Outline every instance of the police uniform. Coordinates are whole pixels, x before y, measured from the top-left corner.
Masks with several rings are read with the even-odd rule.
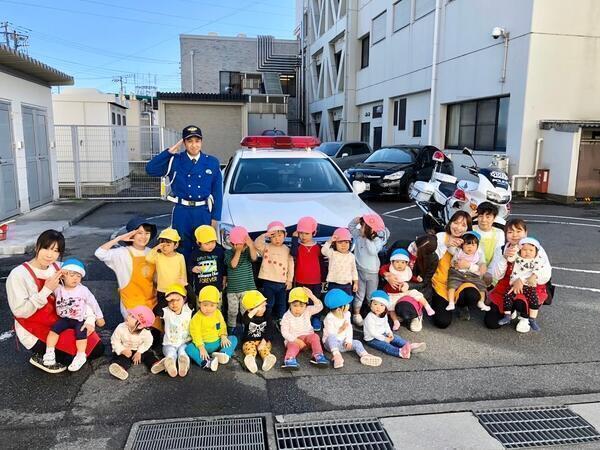
[[[195,244],[194,231],[199,225],[211,225],[211,220],[219,221],[221,218],[223,186],[219,160],[215,157],[208,155],[203,152],[194,157],[185,152],[181,152],[173,155],[165,149],[146,164],[146,172],[151,176],[159,177],[168,176],[170,181],[170,193],[166,198],[175,204],[172,214],[171,226],[177,230],[182,237],[182,241],[179,248],[180,252],[188,259]],[[202,138],[201,130],[194,126],[187,126],[182,133],[183,140],[194,136]]]

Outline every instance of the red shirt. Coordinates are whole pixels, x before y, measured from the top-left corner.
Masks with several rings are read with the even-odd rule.
[[[299,243],[295,269],[295,278],[297,283],[306,285],[313,284],[319,284],[322,282],[321,265],[321,247],[318,243],[309,247]]]

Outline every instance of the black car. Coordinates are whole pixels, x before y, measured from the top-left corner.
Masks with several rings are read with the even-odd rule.
[[[355,165],[343,172],[351,182],[355,180],[364,181],[367,185],[366,194],[384,194],[399,195],[407,197],[410,184],[416,181],[428,181],[431,176],[435,163],[432,159],[433,153],[439,150],[433,146],[405,145],[396,145],[383,147],[375,151],[363,162]],[[453,162],[445,156],[445,160],[442,164],[442,173],[454,174]]]
[[[349,168],[363,161],[372,154],[372,150],[368,143],[362,142],[348,142],[332,141],[330,142],[325,142],[315,149],[329,156],[338,166],[342,170]]]

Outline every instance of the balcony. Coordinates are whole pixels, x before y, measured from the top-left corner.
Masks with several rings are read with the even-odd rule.
[[[288,95],[276,95],[258,94],[248,95],[248,104],[247,102],[248,113],[269,114],[280,114],[287,115],[288,109]]]

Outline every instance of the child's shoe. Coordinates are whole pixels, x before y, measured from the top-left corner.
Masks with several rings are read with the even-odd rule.
[[[111,363],[109,367],[109,373],[115,377],[121,380],[126,380],[128,377],[128,371],[117,363]]]
[[[339,351],[333,354],[333,359],[332,357],[333,363],[334,370],[335,369],[342,368],[344,364],[344,360]]]
[[[178,372],[180,377],[185,377],[187,374],[189,370],[190,366],[190,360],[188,356],[186,355],[180,355],[178,358]]]
[[[251,355],[246,355],[244,359],[244,364],[248,370],[250,372],[254,374],[258,371],[258,369],[256,361],[256,357]]]
[[[430,305],[426,305],[425,308],[425,310],[428,316],[432,316],[435,315],[435,311]]]
[[[43,360],[43,355],[39,353],[33,353],[29,360],[29,363],[38,368],[48,373],[54,374],[63,372],[68,369],[66,366],[58,362],[53,365],[45,366]]]
[[[43,356],[43,365],[47,367],[54,366],[56,363],[55,352],[53,351],[49,351],[47,350],[45,354]]]
[[[418,343],[410,343],[411,354],[412,353],[419,353],[425,351],[427,346],[425,342],[422,342]]]
[[[311,318],[311,324],[315,332],[317,332],[321,330],[322,328],[322,323],[321,319],[318,314],[317,315],[313,315]]]
[[[313,364],[324,367],[329,365],[330,361],[321,353],[320,353],[313,356],[310,361]]]
[[[281,367],[285,369],[294,370],[298,370],[299,368],[298,362],[297,362],[296,358],[290,358],[285,360],[284,359],[284,363]]]
[[[277,359],[275,355],[271,354],[269,354],[264,358],[262,366],[262,370],[266,372],[273,368],[276,363]]]
[[[220,352],[215,352],[211,355],[213,359],[215,358],[218,360],[219,364],[226,364],[229,362],[230,358],[227,354]]]
[[[522,333],[528,333],[531,329],[531,327],[529,319],[521,317],[518,322],[516,327],[516,331]]]
[[[394,320],[393,323],[392,330],[395,331],[399,330],[401,325],[399,320]]]
[[[530,327],[533,331],[537,332],[541,330],[541,328],[535,319],[530,318],[529,321]]]
[[[203,364],[202,368],[215,372],[217,371],[219,363],[218,359],[214,358],[209,358],[203,362]]]
[[[448,306],[446,308],[447,311],[451,311],[455,309],[455,303],[451,302],[449,302]]]
[[[86,363],[87,359],[86,354],[77,352],[71,363],[68,367],[68,371],[75,372],[81,369],[82,366]]]
[[[399,354],[400,358],[405,359],[409,359],[411,354],[411,345],[408,343],[406,343],[403,347],[399,349]]]
[[[477,304],[477,306],[480,310],[485,311],[490,311],[491,309],[491,307],[485,304],[484,300],[480,300]]]
[[[165,366],[164,364],[165,358],[162,359],[154,363],[151,368],[150,371],[152,374],[156,374],[160,373],[165,370]]]
[[[353,317],[353,322],[356,326],[361,327],[363,326],[363,321],[364,323],[362,316],[359,314],[354,314]]]
[[[511,315],[512,314],[505,314],[503,318],[502,318],[498,321],[498,325],[502,326],[510,324],[511,320],[512,320]]]
[[[164,365],[167,372],[171,377],[176,377],[178,374],[178,372],[175,359],[174,359],[170,357],[166,357],[164,361]]]
[[[418,332],[422,330],[423,317],[421,316],[415,317],[417,318],[412,319],[409,325],[409,330],[413,332]]]
[[[376,367],[381,365],[383,359],[377,356],[366,353],[360,357],[360,361],[362,365]]]

